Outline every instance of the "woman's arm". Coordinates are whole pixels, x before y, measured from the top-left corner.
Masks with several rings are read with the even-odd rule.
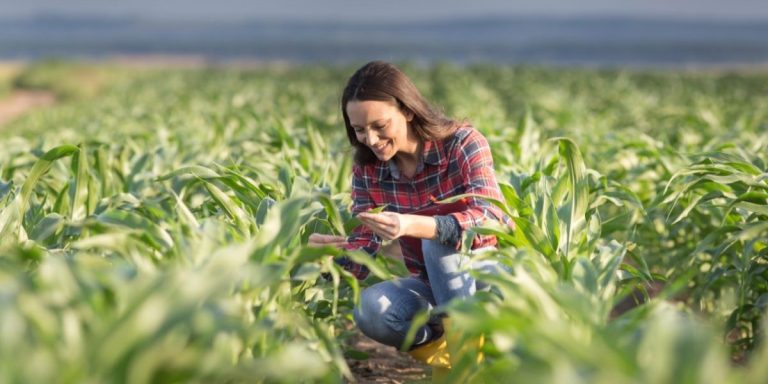
[[[491,151],[488,142],[482,134],[475,129],[471,129],[469,133],[463,138],[454,151],[453,156],[458,162],[465,187],[465,194],[476,194],[503,201],[496,179]],[[488,219],[501,221],[509,225],[510,221],[499,208],[480,198],[472,197],[466,199],[469,209],[449,214],[455,218],[462,232],[472,227],[480,225]],[[456,244],[457,250],[461,244]]]
[[[434,217],[408,214],[402,214],[391,212],[384,212],[375,214],[365,213],[358,214],[358,217],[364,224],[380,237],[387,240],[393,240],[403,236],[406,236],[425,239],[433,239],[437,238],[437,224]]]

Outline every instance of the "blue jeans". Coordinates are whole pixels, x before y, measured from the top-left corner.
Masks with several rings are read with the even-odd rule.
[[[422,251],[430,285],[417,278],[403,278],[378,283],[364,290],[361,294],[361,299],[353,314],[356,323],[364,335],[378,342],[395,347],[401,348],[414,316],[421,311],[430,311],[436,306],[440,306],[455,298],[465,298],[471,296],[478,290],[486,289],[487,285],[474,279],[467,271],[461,271],[467,263],[471,263],[471,268],[493,273],[499,265],[495,262],[489,261],[478,263],[472,263],[470,257],[459,253],[453,248],[444,245],[435,240],[422,240]],[[441,335],[432,324],[437,325],[440,320],[433,317],[427,324],[418,329],[413,342],[413,346],[425,344]]]

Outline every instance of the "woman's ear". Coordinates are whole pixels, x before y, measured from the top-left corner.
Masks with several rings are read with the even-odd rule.
[[[411,122],[412,121],[414,117],[414,113],[408,109],[404,107],[403,112],[404,114],[407,122]]]
[[[406,120],[406,122],[411,122],[414,117],[414,113],[399,100],[396,101],[397,105],[397,106],[401,113],[405,116]]]

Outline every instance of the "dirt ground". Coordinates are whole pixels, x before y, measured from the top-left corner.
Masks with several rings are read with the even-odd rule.
[[[351,369],[357,383],[429,383],[430,368],[413,359],[405,353],[398,351],[394,348],[376,342],[358,333],[352,340],[351,344],[354,349],[369,354],[369,358],[365,360],[348,359],[347,362]]]
[[[51,92],[47,91],[15,90],[6,97],[0,100],[0,127],[19,117],[30,110],[51,105],[56,102],[56,96]]]

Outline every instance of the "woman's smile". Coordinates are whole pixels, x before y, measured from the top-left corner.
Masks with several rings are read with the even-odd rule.
[[[388,149],[390,148],[391,143],[392,142],[388,141],[383,144],[378,144],[375,146],[370,146],[370,147],[374,152],[376,155],[380,157],[385,154]]]

